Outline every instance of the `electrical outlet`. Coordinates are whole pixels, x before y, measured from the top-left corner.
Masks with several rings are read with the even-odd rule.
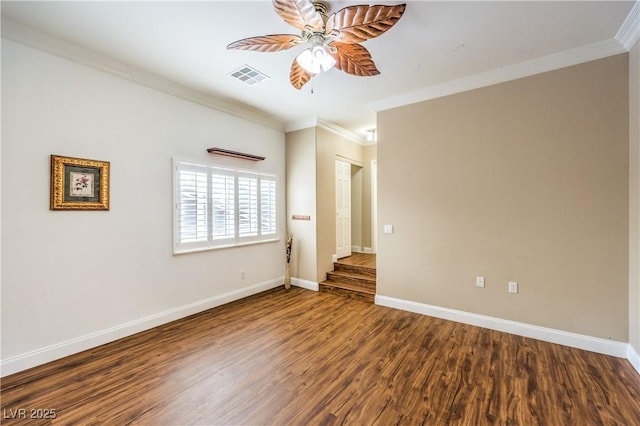
[[[509,293],[518,293],[518,283],[516,282],[509,282],[508,285],[508,289]]]
[[[485,287],[485,283],[484,276],[476,276],[476,286],[484,288]]]

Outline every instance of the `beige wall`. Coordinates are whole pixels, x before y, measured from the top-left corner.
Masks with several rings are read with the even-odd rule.
[[[317,230],[317,278],[318,282],[326,280],[326,272],[333,270],[332,256],[336,251],[336,233],[335,214],[336,210],[335,195],[335,160],[340,159],[362,166],[362,145],[357,144],[336,133],[321,127],[317,127],[316,178],[317,213],[318,217]]]
[[[316,283],[316,225],[317,221],[316,210],[316,194],[315,190],[316,170],[315,154],[316,150],[316,132],[314,128],[310,128],[286,134],[285,140],[286,146],[286,157],[287,231],[289,235],[294,234],[291,263],[291,276]],[[311,216],[311,221],[292,220],[293,215]]]
[[[624,342],[628,341],[628,210],[629,157],[628,62],[625,54],[434,100],[378,113],[378,182],[379,230],[383,224],[394,224],[394,234],[378,234],[378,294]],[[519,281],[519,294],[507,294],[507,281]],[[486,288],[475,288],[475,275],[485,275]]]
[[[371,238],[370,159],[375,158],[375,147],[364,147],[324,127],[315,127],[292,132],[286,134],[287,212],[287,232],[294,235],[291,271],[293,277],[313,282],[320,282],[326,279],[326,272],[333,270],[332,258],[336,251],[335,204],[335,160],[340,159],[352,164],[352,170],[357,171],[354,184],[362,186],[354,196],[358,198],[355,208],[352,227],[356,227],[354,245],[370,244]],[[292,220],[293,215],[311,215],[311,221]],[[366,158],[368,163],[362,162]]]
[[[363,213],[362,220],[362,245],[364,249],[372,249],[372,218],[371,195],[371,161],[377,159],[377,149],[376,145],[363,146],[363,162],[364,166],[363,171],[363,202],[362,209]]]
[[[636,353],[640,355],[640,169],[640,48],[640,42],[636,42],[629,54],[629,101],[630,109],[629,113],[630,121],[629,133],[630,141],[630,165],[629,218],[629,337],[629,341]]]

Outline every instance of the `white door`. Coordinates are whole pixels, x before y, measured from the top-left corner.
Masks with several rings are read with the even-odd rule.
[[[351,164],[342,161],[336,160],[336,254],[338,258],[346,257],[351,255]]]

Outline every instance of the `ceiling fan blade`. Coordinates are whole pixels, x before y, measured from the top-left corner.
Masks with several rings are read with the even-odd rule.
[[[336,53],[332,53],[331,55],[336,61],[335,68],[355,76],[371,76],[380,74],[370,54],[366,48],[359,44],[351,44],[335,42],[329,46],[336,48]]]
[[[290,81],[293,87],[299,90],[309,81],[316,75],[311,73],[310,73],[300,66],[296,58],[293,62],[291,67],[290,76]]]
[[[371,6],[365,5],[350,6],[342,9],[330,16],[326,24],[326,33],[329,34],[335,32],[334,36],[336,41],[343,43],[358,43],[378,36],[382,34],[392,27],[402,16],[406,8],[406,4],[392,6],[376,5]]]
[[[273,0],[273,5],[276,12],[284,21],[298,29],[303,30],[308,26],[314,31],[322,31],[324,23],[321,15],[315,8],[311,0]]]
[[[288,49],[293,47],[302,42],[303,40],[300,36],[285,34],[279,34],[275,35],[271,35],[252,37],[236,41],[228,45],[226,49],[234,49],[255,51],[264,52],[274,52]]]

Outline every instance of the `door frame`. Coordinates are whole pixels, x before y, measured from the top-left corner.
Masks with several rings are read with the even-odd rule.
[[[336,218],[336,233],[335,254],[338,259],[352,255],[351,238],[351,220],[352,222],[351,213],[351,162],[336,158],[335,163],[334,175],[336,192],[335,194],[336,204],[335,208]],[[339,178],[339,167],[342,167],[349,172],[344,174],[344,176],[348,177],[348,183],[345,187],[348,191],[348,195],[343,199],[348,200],[349,206],[348,208],[349,212],[348,219],[349,223],[348,230],[343,237],[348,237],[348,244],[344,247],[339,247],[339,240],[338,236],[340,224],[339,221],[341,216],[341,212],[339,206],[338,198],[340,194],[338,187],[340,183]],[[344,233],[344,229],[341,231]]]
[[[377,192],[377,159],[373,159],[375,160],[371,160],[371,177],[370,175],[371,186],[371,244],[373,253],[377,253],[377,245],[378,239],[377,226],[378,216],[377,209],[378,205]]]

